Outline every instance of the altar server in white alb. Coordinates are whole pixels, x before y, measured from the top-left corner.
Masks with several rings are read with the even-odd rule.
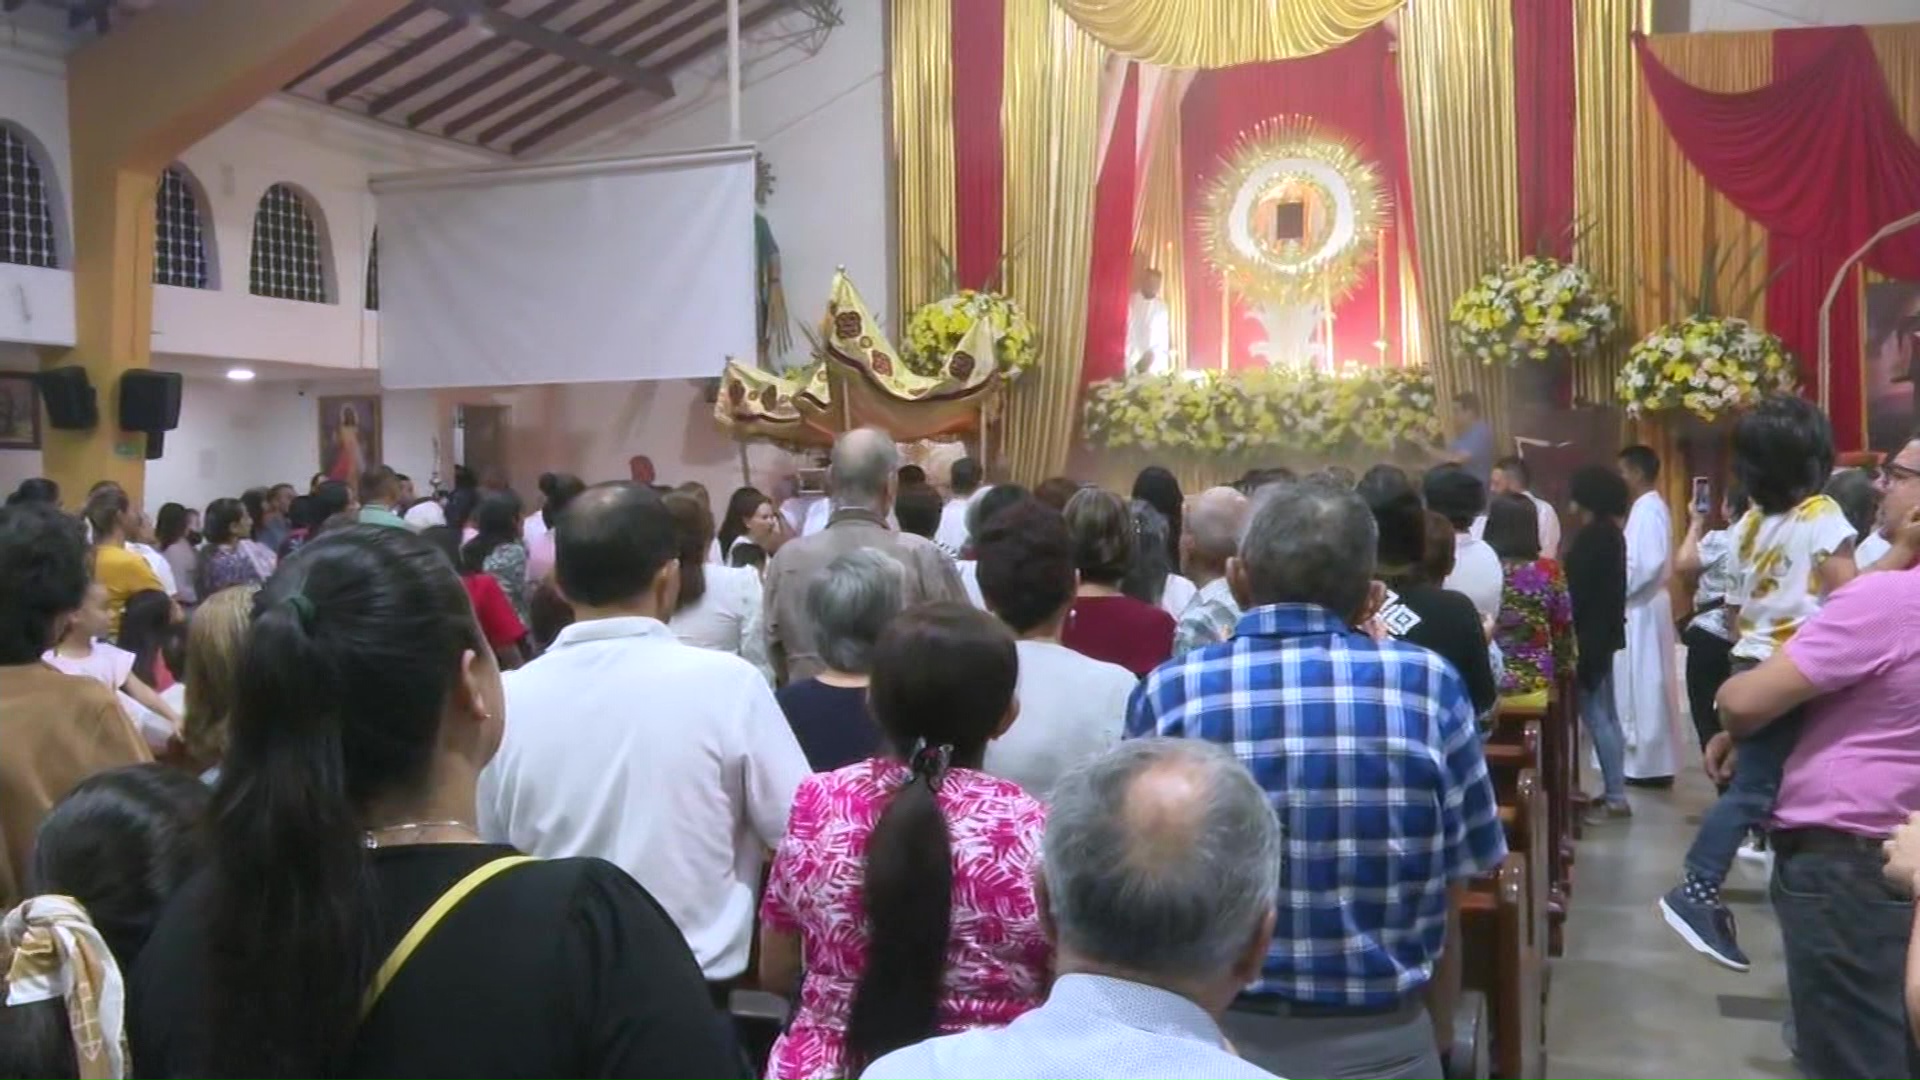
[[[1675,638],[1668,582],[1671,570],[1672,536],[1670,512],[1655,488],[1661,464],[1653,449],[1637,444],[1620,451],[1620,471],[1634,500],[1624,529],[1626,550],[1626,646],[1614,658],[1614,692],[1626,743],[1625,775],[1629,781],[1669,783],[1676,772],[1676,724],[1677,720]]]
[[[1172,371],[1170,320],[1167,306],[1160,294],[1162,279],[1161,271],[1146,266],[1138,272],[1129,304],[1126,349],[1126,369],[1128,374],[1165,374]]]

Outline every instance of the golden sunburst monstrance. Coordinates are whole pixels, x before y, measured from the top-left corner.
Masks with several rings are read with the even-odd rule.
[[[1199,225],[1204,255],[1234,293],[1253,301],[1286,304],[1338,301],[1358,286],[1375,255],[1376,241],[1388,218],[1389,199],[1374,165],[1365,159],[1350,139],[1305,117],[1289,116],[1266,121],[1242,134],[1207,191]]]

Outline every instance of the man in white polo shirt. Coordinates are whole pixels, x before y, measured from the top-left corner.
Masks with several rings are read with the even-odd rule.
[[[482,836],[543,858],[597,855],[620,866],[642,884],[676,922],[710,983],[723,984],[744,972],[748,960],[762,858],[783,836],[794,792],[810,768],[762,674],[739,656],[682,645],[665,624],[680,590],[674,520],[658,495],[644,486],[625,482],[592,488],[571,502],[556,533],[555,580],[577,616],[544,656],[506,677],[507,724],[502,746],[481,777],[478,805]]]

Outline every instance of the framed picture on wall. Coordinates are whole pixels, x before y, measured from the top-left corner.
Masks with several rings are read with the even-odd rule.
[[[0,373],[0,450],[38,450],[41,446],[40,413],[36,381],[30,373],[18,372]]]
[[[361,474],[382,462],[380,400],[377,395],[349,395],[345,396],[323,396],[318,399],[318,471],[325,473],[329,479],[343,481],[357,491]]]

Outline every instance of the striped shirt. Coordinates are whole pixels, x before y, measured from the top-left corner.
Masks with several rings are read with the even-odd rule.
[[[1295,1002],[1337,1006],[1390,1006],[1426,985],[1442,945],[1449,883],[1490,870],[1508,853],[1469,698],[1458,674],[1435,653],[1396,641],[1377,642],[1315,604],[1281,604],[1256,608],[1244,614],[1231,640],[1194,651],[1151,672],[1130,701],[1127,736],[1201,737],[1231,748],[1269,795],[1284,833],[1277,931],[1255,991]]]

